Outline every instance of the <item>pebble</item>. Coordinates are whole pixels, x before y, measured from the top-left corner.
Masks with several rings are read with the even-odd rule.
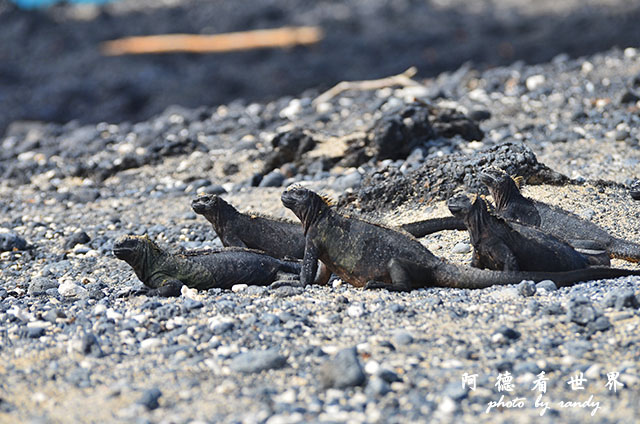
[[[255,350],[244,352],[234,357],[230,364],[230,368],[234,371],[244,373],[257,373],[266,370],[282,368],[287,363],[287,358],[279,353],[277,349],[273,348],[272,349],[262,350]]]
[[[470,252],[471,252],[472,246],[468,243],[462,242],[458,242],[452,249],[452,253],[461,254],[466,254]]]
[[[285,179],[285,177],[280,171],[274,170],[264,176],[258,185],[260,187],[281,187]]]
[[[595,321],[599,314],[590,302],[590,300],[583,296],[579,296],[572,299],[569,303],[567,314],[570,320],[580,325],[585,326],[591,322]]]
[[[85,288],[80,286],[71,280],[64,280],[57,288],[60,295],[67,297],[84,298],[89,296],[89,292]]]
[[[21,237],[17,234],[6,229],[0,227],[0,251],[26,250],[27,244],[26,240]]]
[[[395,330],[392,336],[392,340],[395,345],[401,345],[399,346],[407,345],[413,343],[414,339],[412,335],[408,332],[403,330]]]
[[[529,297],[535,295],[536,291],[536,284],[532,281],[523,281],[517,285],[517,289],[520,294],[524,297]]]
[[[364,384],[366,378],[357,354],[356,347],[344,349],[338,352],[332,359],[328,360],[321,366],[319,379],[322,387],[327,388],[331,387],[341,389],[349,387],[358,386]]]
[[[145,391],[142,395],[137,401],[136,403],[144,406],[149,410],[153,410],[159,408],[159,400],[162,396],[162,392],[157,388],[153,388]]]
[[[469,391],[468,386],[463,387],[460,381],[455,380],[449,383],[445,386],[442,392],[442,395],[447,397],[457,402],[458,402],[467,397]]]
[[[347,309],[347,315],[352,318],[359,318],[366,314],[367,312],[363,305],[361,304],[351,304]]]
[[[64,240],[64,248],[67,250],[73,249],[76,245],[81,244],[83,245],[89,243],[91,240],[89,236],[85,231],[80,230],[75,232]]]
[[[46,294],[47,289],[58,288],[59,284],[57,280],[44,277],[35,277],[29,285],[27,292],[30,296],[37,296]]]
[[[374,377],[370,378],[365,389],[365,393],[369,396],[376,397],[383,396],[391,391],[391,387],[389,383],[381,378],[377,376],[372,376]]]
[[[540,289],[545,290],[548,292],[552,292],[557,290],[557,286],[556,285],[553,281],[549,280],[543,280],[536,284],[536,288],[540,290]]]
[[[605,307],[612,307],[616,310],[621,310],[627,308],[636,309],[640,308],[640,299],[636,296],[632,290],[628,289],[618,289],[612,291],[608,293],[603,302]]]

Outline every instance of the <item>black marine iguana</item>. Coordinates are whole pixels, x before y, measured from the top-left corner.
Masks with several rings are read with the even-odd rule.
[[[299,262],[276,259],[261,252],[242,248],[229,248],[183,253],[170,253],[165,251],[146,236],[123,236],[114,243],[113,252],[116,257],[128,263],[133,269],[140,281],[151,289],[144,293],[153,296],[180,296],[182,285],[198,289],[220,288],[227,289],[236,284],[258,285],[265,286],[270,284],[282,274],[300,274],[301,266]]]
[[[217,195],[203,195],[194,199],[191,204],[192,208],[196,213],[204,216],[211,224],[224,246],[244,247],[263,251],[272,256],[279,258],[304,258],[305,236],[303,228],[300,223],[282,219],[268,217],[256,214],[246,214],[242,213]],[[330,279],[330,273],[321,265],[316,280],[316,284],[324,284]],[[435,219],[432,224],[438,228],[446,226],[446,222],[451,216],[441,220]],[[400,227],[411,233],[413,222]],[[428,224],[421,222],[419,227],[421,231],[426,229]],[[462,223],[462,229],[466,228]]]
[[[300,279],[303,286],[311,283],[316,270],[318,259],[345,281],[357,287],[376,288],[386,288],[390,290],[403,291],[432,286],[459,288],[483,288],[495,285],[513,284],[525,280],[553,280],[558,286],[567,286],[582,281],[631,275],[640,275],[640,271],[599,267],[588,268],[565,272],[532,272],[492,271],[454,265],[446,262],[434,255],[416,239],[407,233],[341,215],[334,211],[324,199],[315,193],[302,187],[292,187],[283,192],[281,199],[285,207],[290,208],[302,222],[306,238],[305,252]]]
[[[527,225],[536,227],[570,244],[577,249],[585,249],[606,250],[609,257],[622,259],[633,262],[640,262],[640,245],[613,236],[599,226],[563,209],[524,197],[521,193],[515,181],[505,172],[498,168],[489,168],[480,173],[480,179],[488,188],[494,200],[497,214],[507,220],[521,223]]]
[[[472,267],[509,271],[549,271],[558,272],[586,268],[589,264],[588,258],[575,250],[569,245],[546,233],[535,228],[508,222],[494,215],[488,210],[487,205],[482,197],[478,196],[472,201],[465,195],[458,195],[449,199],[448,206],[452,214],[464,221],[469,233],[471,243],[474,249],[472,263]]]
[[[211,224],[224,246],[232,246],[249,248],[263,251],[272,256],[279,258],[285,257],[302,259],[304,255],[304,247],[305,243],[303,229],[299,223],[283,219],[270,218],[258,215],[241,213],[231,205],[216,195],[204,195],[196,198],[192,201],[191,206],[196,213],[204,216]]]

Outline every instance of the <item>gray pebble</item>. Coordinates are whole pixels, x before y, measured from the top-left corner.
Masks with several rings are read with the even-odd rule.
[[[230,367],[233,371],[245,373],[257,373],[265,370],[282,368],[286,364],[287,358],[279,353],[277,349],[273,348],[272,349],[262,350],[254,350],[245,352],[238,355],[231,361]]]
[[[395,345],[406,345],[411,344],[414,340],[413,336],[409,333],[406,331],[402,330],[398,330],[394,332],[392,336],[392,340]]]
[[[468,386],[463,387],[460,381],[456,380],[452,381],[445,386],[442,392],[442,395],[450,398],[455,401],[459,401],[467,397],[468,393]]]
[[[556,285],[553,281],[549,280],[543,280],[536,284],[536,288],[539,289],[543,289],[549,292],[555,291],[557,290],[557,286]]]
[[[567,313],[570,320],[580,325],[586,326],[589,322],[595,321],[599,314],[588,299],[583,296],[578,296],[574,298],[569,302],[568,311]]]
[[[391,388],[389,383],[378,376],[374,376],[369,380],[367,385],[365,389],[365,392],[368,396],[373,397],[383,396],[391,391]]]
[[[532,281],[523,281],[517,285],[517,289],[520,294],[524,297],[528,297],[533,296],[536,292],[536,284]]]
[[[228,321],[224,321],[215,325],[211,330],[212,330],[213,334],[218,335],[224,334],[225,333],[233,329],[234,325],[233,322]]]
[[[258,185],[260,187],[278,187],[282,186],[285,178],[283,174],[276,170],[270,172],[263,177],[261,181]]]
[[[43,277],[35,277],[30,283],[28,287],[27,293],[31,296],[37,296],[45,294],[48,289],[57,288],[59,285],[58,281],[54,279]]]
[[[304,290],[303,289],[299,287],[286,286],[282,286],[277,288],[272,292],[275,297],[283,298],[292,296],[302,294]]]
[[[157,388],[153,388],[145,391],[142,396],[135,402],[145,407],[149,410],[153,410],[159,407],[159,403],[158,401],[162,395],[162,392]]]
[[[458,242],[452,249],[452,253],[461,254],[465,254],[470,252],[471,250],[471,245],[468,243],[462,242]]]
[[[0,231],[0,251],[25,250],[27,246],[26,240],[16,234],[17,233],[6,231]]]
[[[81,230],[80,230],[67,237],[64,243],[64,247],[67,251],[73,248],[78,244],[85,244],[90,242],[91,240],[87,233]]]
[[[365,381],[365,376],[357,354],[356,347],[340,350],[334,357],[323,364],[320,370],[320,383],[325,388],[332,387],[342,389],[349,387],[362,385]]]
[[[607,294],[604,300],[604,307],[612,307],[616,310],[621,310],[625,308],[637,309],[640,308],[640,301],[631,289],[616,289]]]

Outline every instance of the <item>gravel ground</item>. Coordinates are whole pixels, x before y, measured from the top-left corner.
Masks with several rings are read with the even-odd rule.
[[[208,223],[190,211],[189,202],[198,192],[219,193],[241,209],[292,217],[278,202],[283,186],[299,181],[336,198],[348,193],[358,196],[376,174],[409,175],[420,185],[420,164],[427,159],[453,153],[475,153],[504,142],[525,142],[543,164],[575,180],[569,186],[527,185],[525,194],[563,207],[596,221],[616,235],[640,242],[640,203],[629,198],[628,186],[639,178],[639,107],[634,94],[640,73],[640,54],[629,48],[574,60],[559,56],[551,63],[533,66],[518,64],[482,72],[467,68],[425,82],[425,88],[348,92],[324,104],[313,106],[310,97],[284,98],[272,102],[189,109],[173,108],[139,124],[14,124],[2,142],[0,197],[1,286],[0,291],[0,419],[13,422],[282,422],[630,422],[639,415],[640,377],[640,277],[588,282],[558,290],[549,282],[477,290],[423,289],[408,293],[359,290],[335,280],[329,287],[290,288],[235,287],[233,291],[184,292],[180,298],[168,299],[126,296],[139,283],[128,266],[110,253],[113,240],[121,234],[146,234],[173,250],[219,245]],[[369,142],[378,122],[413,104],[413,96],[440,109],[452,106],[482,122],[483,140],[468,141],[460,135],[436,133],[416,140],[406,158],[388,159],[370,157],[349,167],[339,161],[351,146]],[[374,218],[390,225],[445,213],[444,202],[434,199],[409,199],[394,209],[380,203]],[[465,234],[446,232],[425,238],[424,243],[438,255],[460,264],[471,261]],[[311,150],[287,155],[280,134],[294,134],[300,127],[316,141]],[[531,390],[542,371],[549,380],[542,399],[550,408],[534,407],[538,392]],[[264,170],[274,151],[287,159],[274,170]],[[475,391],[461,386],[462,374],[477,375]],[[619,373],[616,393],[606,387],[608,373]],[[514,390],[500,392],[495,382],[500,374]],[[569,379],[584,376],[584,390],[572,390]],[[636,266],[615,260],[615,266]]]

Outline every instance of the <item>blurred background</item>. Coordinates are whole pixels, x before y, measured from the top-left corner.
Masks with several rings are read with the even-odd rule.
[[[245,101],[264,101],[287,95],[298,95],[307,89],[322,90],[342,80],[370,79],[399,73],[411,66],[418,66],[418,77],[429,77],[445,71],[453,71],[468,62],[481,69],[521,60],[530,63],[549,61],[562,53],[574,58],[615,47],[640,46],[640,1],[619,0],[438,0],[424,1],[402,0],[262,0],[116,0],[109,2],[60,3],[49,0],[0,0],[0,134],[4,133],[10,123],[17,120],[36,120],[62,123],[75,120],[81,123],[137,121],[145,119],[174,104],[190,107]],[[212,54],[179,53],[108,56],[101,54],[101,42],[129,36],[178,33],[207,34],[307,25],[319,26],[324,32],[324,38],[316,44],[283,49],[264,49]]]

